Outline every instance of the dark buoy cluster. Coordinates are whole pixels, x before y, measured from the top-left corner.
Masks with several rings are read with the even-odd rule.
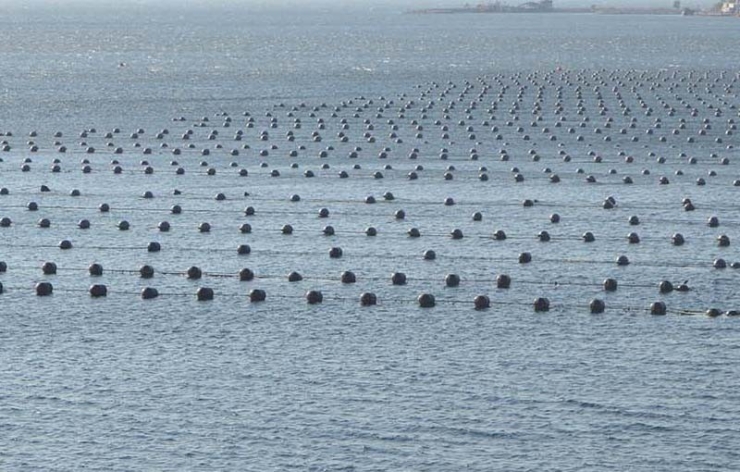
[[[42,266],[43,284],[54,282],[58,294],[86,291],[94,298],[105,298],[109,286],[119,295],[118,279],[132,275],[153,282],[179,275],[166,289],[192,297],[194,284],[229,276],[252,302],[266,301],[266,291],[250,286],[256,281],[285,284],[276,300],[293,297],[317,305],[332,299],[328,284],[362,285],[361,306],[375,306],[382,285],[393,285],[394,300],[415,301],[421,307],[463,302],[485,311],[502,296],[538,313],[571,305],[598,315],[656,295],[670,302],[673,312],[726,313],[706,306],[714,300],[696,280],[716,282],[713,289],[732,295],[738,261],[731,242],[735,220],[733,203],[738,188],[736,74],[732,71],[627,70],[496,72],[456,82],[427,82],[385,97],[358,96],[329,103],[266,104],[263,109],[166,118],[168,125],[153,132],[138,127],[4,131],[0,137],[0,175],[8,176],[0,189],[0,232],[14,266],[38,268],[39,260],[54,260]],[[215,297],[210,287],[199,287],[195,299],[205,301]],[[224,270],[234,260],[248,262],[261,276],[246,268]],[[67,267],[70,259],[96,262],[88,267]],[[155,288],[144,288],[140,297],[151,300],[159,295]],[[666,314],[662,300],[650,306],[650,313]],[[417,298],[410,294],[426,283],[435,285]],[[90,284],[86,277],[102,277],[108,285]],[[655,279],[655,268],[665,268],[665,280]],[[123,260],[132,260],[132,267],[114,267]],[[93,200],[110,193],[108,204]],[[15,290],[5,274],[5,291]],[[602,294],[594,299],[585,285]]]

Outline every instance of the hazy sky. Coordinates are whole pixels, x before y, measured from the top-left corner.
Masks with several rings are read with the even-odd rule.
[[[481,0],[0,0],[0,7],[28,10],[41,7],[63,8],[68,7],[83,7],[97,9],[114,7],[151,8],[215,8],[219,7],[273,9],[290,7],[311,8],[362,8],[406,10],[411,8],[430,7],[458,7],[466,3],[475,4]],[[596,5],[607,6],[653,6],[670,7],[674,0],[554,0],[555,6],[567,7]],[[707,6],[717,2],[716,0],[681,0],[685,6]],[[500,0],[504,3],[514,5],[523,3],[527,0]]]

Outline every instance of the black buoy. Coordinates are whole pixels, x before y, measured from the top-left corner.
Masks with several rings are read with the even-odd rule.
[[[295,271],[293,271],[289,273],[287,278],[289,282],[297,282],[303,280],[303,278],[301,274]]]
[[[353,272],[349,271],[343,271],[341,275],[341,282],[344,284],[351,284],[356,283],[356,276]]]
[[[503,274],[499,274],[496,279],[496,284],[497,288],[502,289],[506,289],[510,288],[511,282],[511,278],[509,275]]]
[[[153,267],[148,265],[143,265],[139,270],[140,276],[141,278],[146,279],[152,278],[154,275],[155,271]]]
[[[659,291],[662,295],[663,294],[671,293],[674,289],[673,285],[670,281],[664,280],[659,285]]]
[[[618,283],[616,279],[610,278],[608,278],[604,280],[603,285],[604,290],[608,292],[612,292],[616,291],[618,287]]]
[[[205,287],[201,287],[197,290],[196,294],[198,302],[199,301],[208,301],[213,300],[214,296],[214,292],[212,288]]]
[[[238,276],[240,281],[252,281],[254,278],[254,273],[251,269],[247,268],[244,268],[239,271]]]
[[[549,311],[550,307],[550,302],[547,298],[541,297],[536,299],[535,298],[533,305],[535,313],[536,312],[545,312]]]
[[[312,305],[319,304],[323,302],[323,295],[321,291],[315,290],[311,290],[306,293],[305,296],[307,303]]]
[[[70,240],[61,240],[59,244],[59,248],[63,250],[68,250],[72,248],[73,246]]]
[[[713,267],[716,269],[724,269],[728,266],[725,260],[721,258],[716,258],[713,263]]]
[[[53,287],[51,283],[47,282],[38,282],[35,286],[36,295],[40,297],[52,295],[53,291]]]
[[[45,262],[42,266],[42,271],[44,275],[53,275],[57,273],[57,265],[53,262]]]
[[[151,287],[147,287],[141,290],[141,298],[145,300],[156,299],[159,295],[159,293],[157,289]]]
[[[329,256],[330,258],[335,259],[341,258],[343,254],[343,250],[339,247],[332,247],[329,252]]]
[[[428,250],[424,251],[423,255],[423,259],[426,260],[435,260],[436,258],[436,253],[435,251],[430,249],[431,250]]]
[[[667,312],[667,308],[665,303],[661,301],[657,301],[659,302],[653,302],[650,306],[650,313],[653,315],[665,315]]]
[[[705,312],[706,316],[713,318],[720,316],[722,314],[721,310],[720,310],[716,308],[710,308]]]
[[[605,303],[603,300],[599,299],[592,299],[589,305],[590,311],[593,314],[600,314],[604,312],[605,308]]]
[[[532,259],[531,253],[527,252],[523,252],[519,254],[518,261],[521,264],[531,263]]]
[[[436,302],[435,297],[431,294],[427,293],[423,293],[418,296],[417,300],[418,304],[421,308],[430,308],[435,306]]]
[[[107,295],[107,289],[106,285],[100,284],[93,284],[89,289],[89,293],[91,297],[95,298],[106,297]]]
[[[365,292],[360,295],[360,302],[361,306],[373,306],[377,304],[377,297],[374,293],[370,292]]]
[[[476,310],[484,310],[490,308],[490,300],[488,296],[484,295],[479,295],[474,298],[474,306]]]
[[[91,276],[102,276],[103,274],[103,269],[102,265],[97,263],[94,263],[89,266],[88,271]]]
[[[186,274],[187,278],[193,280],[197,280],[201,278],[202,276],[202,271],[199,267],[195,266],[192,266],[187,269]]]
[[[161,244],[158,242],[154,242],[154,241],[149,243],[147,247],[147,251],[152,253],[161,251]]]
[[[452,273],[454,274],[450,274],[446,275],[445,279],[445,283],[447,287],[458,287],[460,284],[461,280],[459,275]]]
[[[402,272],[394,272],[391,277],[391,281],[393,285],[404,285],[407,283],[407,279],[406,275]]]
[[[250,302],[264,302],[266,299],[266,293],[264,290],[260,289],[254,289],[249,292],[249,296]]]
[[[237,247],[237,253],[240,255],[247,255],[251,253],[251,247],[246,244],[242,244]]]

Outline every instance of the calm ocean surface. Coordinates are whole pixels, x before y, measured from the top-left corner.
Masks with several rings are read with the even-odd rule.
[[[0,131],[10,150],[0,152],[0,215],[13,223],[0,229],[0,284],[0,471],[291,470],[723,471],[740,469],[740,317],[705,317],[705,309],[740,310],[737,269],[713,269],[714,259],[736,262],[739,229],[737,107],[740,22],[736,18],[570,15],[410,15],[395,11],[312,11],[169,9],[142,6],[124,9],[9,11],[0,17]],[[688,293],[658,293],[662,279],[691,286]],[[415,298],[424,291],[436,295],[437,307],[420,309]],[[650,316],[648,306],[662,299],[670,308],[667,316]],[[106,284],[109,296],[93,300],[86,290],[92,284]],[[247,294],[253,287],[266,290],[267,302],[250,304]],[[51,281],[55,294],[37,298],[34,284]],[[488,294],[493,307],[476,312],[473,297]],[[552,310],[535,314],[532,300],[549,297]],[[197,287],[214,288],[214,301],[196,301]],[[307,305],[305,291],[322,290],[324,303]],[[360,293],[375,292],[378,306],[360,307]],[[181,273],[198,265],[207,275],[188,281]],[[605,300],[605,314],[589,314],[589,301]],[[620,281],[617,292],[605,292],[600,283],[608,277]],[[105,267],[102,277],[90,277],[86,267],[95,261]],[[143,287],[157,287],[159,299],[141,300]],[[499,274],[511,275],[511,289],[496,289]],[[243,283],[234,275],[247,266],[256,279]],[[152,280],[137,276],[144,263],[156,268]],[[391,285],[393,271],[408,275],[406,286]],[[446,274],[460,274],[460,287],[445,287]],[[352,270],[358,283],[341,284],[340,273]],[[58,274],[43,275],[41,264],[56,262]],[[670,244],[676,231],[687,237],[684,247]],[[618,203],[611,211],[601,207],[610,194]],[[730,247],[717,247],[719,234],[730,236]],[[492,240],[495,229],[505,229],[507,241]],[[250,244],[251,255],[236,255],[239,244]],[[697,210],[683,211],[683,198],[691,198]],[[627,233],[639,232],[640,244],[628,244]],[[343,258],[329,258],[331,247],[342,247]],[[616,266],[618,255],[628,255],[632,265]],[[543,229],[553,235],[550,243],[536,240]],[[303,274],[301,282],[287,282],[291,270]],[[714,214],[722,223],[715,229],[704,224]],[[161,243],[161,252],[146,252],[150,241]],[[516,260],[521,252],[532,253],[529,265]],[[590,245],[580,239],[587,230],[597,237]],[[428,248],[437,252],[436,261],[421,258]],[[69,251],[56,247],[62,239],[74,243]],[[161,220],[172,224],[169,233],[157,230]],[[327,224],[337,229],[334,237],[321,234]],[[421,230],[421,238],[406,237],[412,226]],[[462,229],[464,239],[449,238],[452,229]],[[280,234],[289,223],[295,234]]]

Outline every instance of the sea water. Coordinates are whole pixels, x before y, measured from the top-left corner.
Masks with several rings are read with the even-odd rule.
[[[737,318],[703,316],[707,308],[738,309],[737,272],[712,268],[715,258],[737,261],[737,140],[727,119],[737,119],[737,89],[722,89],[737,76],[736,20],[723,18],[583,15],[411,15],[398,10],[308,10],[159,8],[146,6],[10,10],[0,21],[0,126],[13,150],[0,153],[1,212],[13,225],[0,229],[0,258],[9,268],[0,275],[0,470],[733,470],[738,464]],[[468,85],[473,88],[450,114],[448,139],[434,122]],[[564,130],[583,119],[574,113],[581,105],[591,118],[581,143]],[[688,283],[689,293],[659,294],[661,280]],[[530,127],[538,83],[542,87],[543,123]],[[465,110],[485,84],[491,87],[470,121]],[[597,110],[600,92],[615,122],[609,130]],[[415,298],[424,291],[436,295],[437,307],[420,309]],[[42,280],[54,284],[52,297],[36,297],[33,286]],[[109,296],[93,300],[86,291],[92,283],[107,285]],[[668,316],[650,316],[650,303],[663,300],[670,308]],[[303,297],[306,290],[322,290],[324,303],[309,306]],[[194,293],[203,285],[215,289],[214,301],[199,302]],[[493,123],[481,124],[499,93],[504,94]],[[565,128],[554,128],[558,100],[569,116]],[[267,291],[267,301],[250,304],[247,293],[256,287]],[[488,294],[492,308],[474,311],[473,297]],[[360,307],[361,292],[377,293],[378,306]],[[449,91],[423,119],[420,104]],[[192,265],[207,273],[201,280],[187,280],[182,273]],[[662,77],[686,90],[650,90]],[[532,301],[547,296],[551,311],[535,314]],[[605,314],[588,313],[593,297],[606,301]],[[254,281],[240,282],[235,275],[246,266],[257,274]],[[156,269],[154,279],[140,279],[138,269],[147,263]],[[632,114],[624,116],[612,87],[618,87]],[[392,271],[408,275],[406,286],[391,285]],[[511,275],[511,289],[496,289],[499,274]],[[603,292],[604,278],[618,279],[618,292]],[[157,300],[141,300],[143,287],[157,287]],[[446,274],[460,274],[460,287],[445,287]],[[87,274],[91,262],[104,265],[102,278]],[[340,273],[352,270],[358,283],[341,284]],[[687,236],[685,247],[669,243],[675,231]],[[43,275],[41,264],[55,261],[58,274]],[[732,238],[730,248],[716,247],[720,232]],[[697,135],[705,116],[712,120],[706,136]],[[606,211],[601,204],[611,194],[618,206]],[[632,264],[619,268],[613,260],[627,254]],[[518,264],[521,251],[533,254],[531,264]],[[303,282],[287,282],[289,271],[301,272]],[[704,224],[712,214],[720,217],[719,229]],[[640,245],[626,242],[631,230],[641,235]],[[691,198],[698,209],[684,212],[683,198]],[[580,239],[586,230],[597,236],[591,246]],[[342,247],[343,258],[329,258],[330,247]],[[547,244],[536,239],[542,229],[554,236]],[[491,238],[497,228],[508,233],[506,242]],[[160,242],[162,252],[146,252],[151,241]],[[250,244],[250,255],[237,255],[239,244]],[[169,233],[156,229],[163,219],[172,225]],[[433,262],[421,257],[430,248],[438,254]],[[56,247],[62,239],[74,243],[69,251]],[[406,236],[412,226],[422,232],[419,239]],[[90,220],[90,230],[76,228],[80,219]],[[462,229],[462,240],[449,238],[452,229]],[[335,236],[322,235],[326,224],[336,228]],[[49,218],[51,228],[38,228],[39,218]],[[522,108],[509,114],[521,91]],[[702,112],[692,117],[683,99]],[[628,225],[630,215],[640,216],[640,226]],[[286,223],[295,227],[292,235],[280,234]],[[399,107],[415,102],[400,119]],[[548,142],[543,126],[559,139]],[[398,124],[396,142],[388,120]],[[377,108],[394,101],[377,119]],[[513,166],[526,180],[515,182]],[[646,116],[640,100],[655,111]],[[660,99],[676,109],[670,116]],[[80,171],[88,158],[91,174]],[[69,148],[60,154],[55,139]]]

